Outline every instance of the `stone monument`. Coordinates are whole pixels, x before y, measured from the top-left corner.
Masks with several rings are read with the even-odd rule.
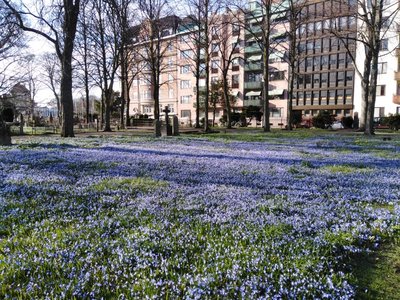
[[[169,106],[165,106],[164,110],[163,111],[165,114],[165,123],[164,134],[162,135],[171,136],[172,134],[172,126],[170,124],[169,119],[169,115],[168,115],[170,111],[168,107]]]
[[[172,135],[174,136],[178,136],[179,134],[179,121],[177,116],[175,114],[172,118]]]

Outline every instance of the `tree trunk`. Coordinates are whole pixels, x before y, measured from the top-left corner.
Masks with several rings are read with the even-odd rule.
[[[131,125],[130,120],[130,103],[129,88],[127,92],[126,107],[126,125],[127,127]]]
[[[369,105],[369,96],[371,68],[372,52],[371,48],[366,46],[365,53],[364,66],[363,75],[361,79],[362,95],[360,113],[359,120],[360,124],[359,125],[359,130],[363,132],[366,128],[368,107]]]
[[[374,135],[374,117],[376,97],[376,89],[377,83],[378,71],[377,67],[379,58],[379,51],[374,51],[372,60],[371,65],[373,66],[371,69],[371,75],[369,92],[368,99],[368,103],[366,115],[365,129],[364,134],[367,135]]]
[[[227,75],[228,74],[224,73],[223,80],[223,88],[225,104],[226,108],[227,120],[227,128],[230,129],[232,128],[231,121],[231,108],[229,96],[228,87]]]
[[[290,8],[292,17],[290,17],[290,22],[289,45],[289,71],[288,86],[289,90],[288,91],[287,114],[287,130],[292,130],[293,128],[292,123],[293,125],[293,96],[294,84],[295,74],[297,73],[296,56],[296,49],[297,43],[296,30],[298,26],[296,18],[296,10],[292,1],[290,3]]]
[[[263,54],[263,64],[264,62],[263,71],[263,80],[264,78],[263,87],[263,109],[264,113],[263,124],[263,131],[266,132],[270,132],[269,105],[269,95],[268,91],[269,85],[269,78],[268,59],[269,55],[268,54],[269,48],[268,50],[269,44],[268,40],[266,41],[264,45]],[[267,40],[270,39],[267,36]]]
[[[200,81],[201,69],[200,71],[201,61],[201,51],[200,44],[201,32],[197,34],[196,49],[196,64],[195,77],[196,81],[195,85],[196,89],[196,109],[195,124],[195,128],[201,128],[200,123],[200,90],[199,85]]]
[[[122,46],[121,51],[121,56],[120,54],[121,60],[121,99],[120,120],[120,125],[121,129],[125,129],[125,122],[124,115],[125,111],[126,95],[128,93],[127,86],[127,80],[126,75],[127,71],[126,70],[127,66],[125,52]]]
[[[112,89],[107,89],[107,90],[105,93],[105,120],[104,132],[112,132],[110,120],[111,118],[111,111],[112,93],[110,90]]]
[[[72,83],[72,68],[71,64],[72,58],[72,50],[68,53],[64,53],[62,61],[61,60],[62,68],[61,66],[62,71],[61,84],[60,88],[61,92],[61,107],[62,115],[61,122],[62,126],[61,131],[61,137],[74,137],[74,131],[73,126],[74,122],[73,117],[74,112],[73,111],[73,106]]]

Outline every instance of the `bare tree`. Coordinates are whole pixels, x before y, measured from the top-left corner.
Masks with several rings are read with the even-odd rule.
[[[154,116],[155,120],[160,120],[160,88],[164,82],[159,81],[162,73],[168,66],[165,60],[168,44],[163,38],[165,35],[169,35],[169,30],[178,26],[179,18],[173,15],[168,15],[169,6],[167,0],[139,0],[138,2],[143,21],[141,26],[139,26],[139,33],[138,40],[139,44],[136,48],[141,57],[142,65],[142,74],[149,72],[150,74],[150,79],[148,83],[151,85],[151,90],[154,103]]]
[[[219,21],[220,31],[216,39],[217,44],[215,44],[218,49],[213,49],[219,52],[221,60],[221,64],[219,65],[222,75],[222,86],[224,102],[227,119],[227,128],[232,128],[231,119],[231,100],[232,96],[229,90],[233,87],[234,83],[229,80],[228,76],[229,76],[233,60],[241,58],[236,54],[240,54],[240,28],[239,23],[243,21],[244,16],[239,11],[233,12],[231,11],[221,15]]]
[[[293,104],[294,86],[298,73],[298,68],[300,61],[302,58],[302,54],[299,48],[298,36],[300,33],[300,27],[307,22],[307,16],[304,12],[306,1],[302,0],[303,1],[288,0],[281,5],[277,13],[285,13],[288,19],[288,21],[284,18],[284,26],[286,30],[287,40],[287,47],[283,46],[284,51],[288,54],[283,56],[287,62],[289,67],[288,82],[288,91],[287,114],[287,130],[293,130]]]
[[[81,17],[78,23],[77,36],[77,55],[75,55],[75,61],[77,65],[78,77],[80,81],[83,86],[86,105],[86,123],[88,124],[91,122],[90,117],[90,90],[92,82],[91,77],[89,73],[92,71],[90,61],[89,53],[91,45],[89,43],[89,36],[90,32],[88,15],[91,15],[88,11],[90,8],[90,0],[85,0],[82,2]]]
[[[187,57],[188,61],[192,63],[192,69],[195,80],[195,94],[196,98],[195,103],[196,114],[195,119],[195,127],[200,129],[200,120],[201,100],[200,81],[201,77],[205,75],[204,52],[204,37],[201,14],[201,1],[197,0],[187,0],[188,12],[188,16],[183,19],[181,26],[183,33],[182,37],[189,37],[187,38],[182,38],[185,49],[190,49],[194,52],[192,56]]]
[[[54,45],[57,56],[60,61],[62,74],[61,81],[61,100],[62,124],[61,137],[74,137],[73,122],[73,109],[72,86],[72,57],[75,37],[80,5],[80,0],[76,0],[52,1],[51,5],[42,0],[36,1],[36,5],[37,11],[32,11],[26,4],[20,10],[15,4],[8,0],[1,0],[14,15],[17,19],[17,23],[23,31],[32,32],[45,38]],[[24,16],[28,17],[39,25],[39,27],[32,27],[25,21]]]
[[[13,68],[18,61],[18,57],[21,55],[20,50],[24,48],[25,40],[22,32],[16,22],[15,16],[7,7],[4,3],[0,2],[0,29],[1,27],[0,36],[0,94],[5,91],[9,89],[9,83],[19,81],[19,75],[13,72]]]
[[[263,129],[266,133],[270,131],[269,110],[269,66],[268,64],[270,55],[274,45],[271,43],[271,39],[276,23],[273,22],[273,18],[274,14],[279,13],[281,9],[281,2],[270,0],[262,0],[252,3],[256,6],[250,8],[243,4],[241,0],[235,7],[245,15],[244,21],[242,25],[251,36],[255,43],[262,53],[262,75],[263,81],[262,86],[263,86],[262,90],[263,114],[264,114],[263,121]],[[253,26],[248,26],[247,21],[254,21]]]
[[[102,91],[102,108],[104,112],[102,119],[103,131],[111,131],[111,109],[114,98],[114,86],[120,62],[121,38],[121,30],[117,15],[117,8],[107,0],[92,0],[92,13],[90,16],[90,41],[93,46],[89,55],[92,63],[96,71],[96,76],[92,76],[95,83]]]
[[[58,117],[59,123],[61,120],[61,102],[60,95],[61,73],[61,68],[60,63],[55,53],[44,53],[40,59],[41,69],[40,73],[42,78],[41,81],[44,85],[50,89],[53,94],[55,100],[58,113]]]
[[[353,61],[356,72],[361,80],[362,94],[360,115],[359,119],[360,123],[360,130],[363,130],[365,135],[370,135],[374,134],[374,116],[376,97],[376,90],[378,74],[378,66],[382,39],[387,38],[391,32],[396,32],[399,24],[399,12],[400,8],[397,1],[379,0],[355,0],[349,3],[337,0],[335,5],[342,11],[344,6],[348,5],[347,9],[352,12],[352,16],[355,24],[357,24],[357,29],[354,33],[354,36],[349,37],[343,34],[343,30],[340,23],[336,17],[332,33],[341,39],[342,43],[346,46],[348,53]],[[358,66],[356,54],[354,47],[355,42],[363,51],[358,51],[358,55],[363,53],[363,64]],[[340,14],[340,11],[335,12]]]
[[[121,85],[125,85],[125,89],[122,89],[123,93],[126,104],[126,126],[131,126],[130,119],[130,95],[129,91],[130,91],[134,81],[142,71],[142,65],[141,55],[134,49],[127,44],[123,51],[121,54],[121,59],[125,62],[123,67],[121,63]]]

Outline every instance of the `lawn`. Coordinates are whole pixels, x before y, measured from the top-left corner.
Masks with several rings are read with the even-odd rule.
[[[245,132],[236,135],[227,133],[169,138],[115,136],[104,137],[92,136],[69,139],[47,137],[19,140],[12,146],[0,148],[0,299],[146,299],[366,299],[400,299],[400,293],[392,287],[399,282],[400,186],[400,145],[398,137],[383,141],[381,137],[367,139],[361,136],[315,133],[298,135],[277,133],[269,134]],[[389,285],[381,279],[390,275]]]

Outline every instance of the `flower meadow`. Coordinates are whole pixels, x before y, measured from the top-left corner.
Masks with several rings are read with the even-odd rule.
[[[353,299],[358,291],[353,279],[351,258],[359,254],[378,249],[384,243],[398,237],[400,229],[400,144],[394,141],[363,140],[355,137],[272,138],[256,142],[247,142],[189,137],[177,138],[115,137],[104,138],[94,136],[74,139],[46,138],[20,141],[13,145],[0,147],[0,298],[5,299],[310,299]]]

